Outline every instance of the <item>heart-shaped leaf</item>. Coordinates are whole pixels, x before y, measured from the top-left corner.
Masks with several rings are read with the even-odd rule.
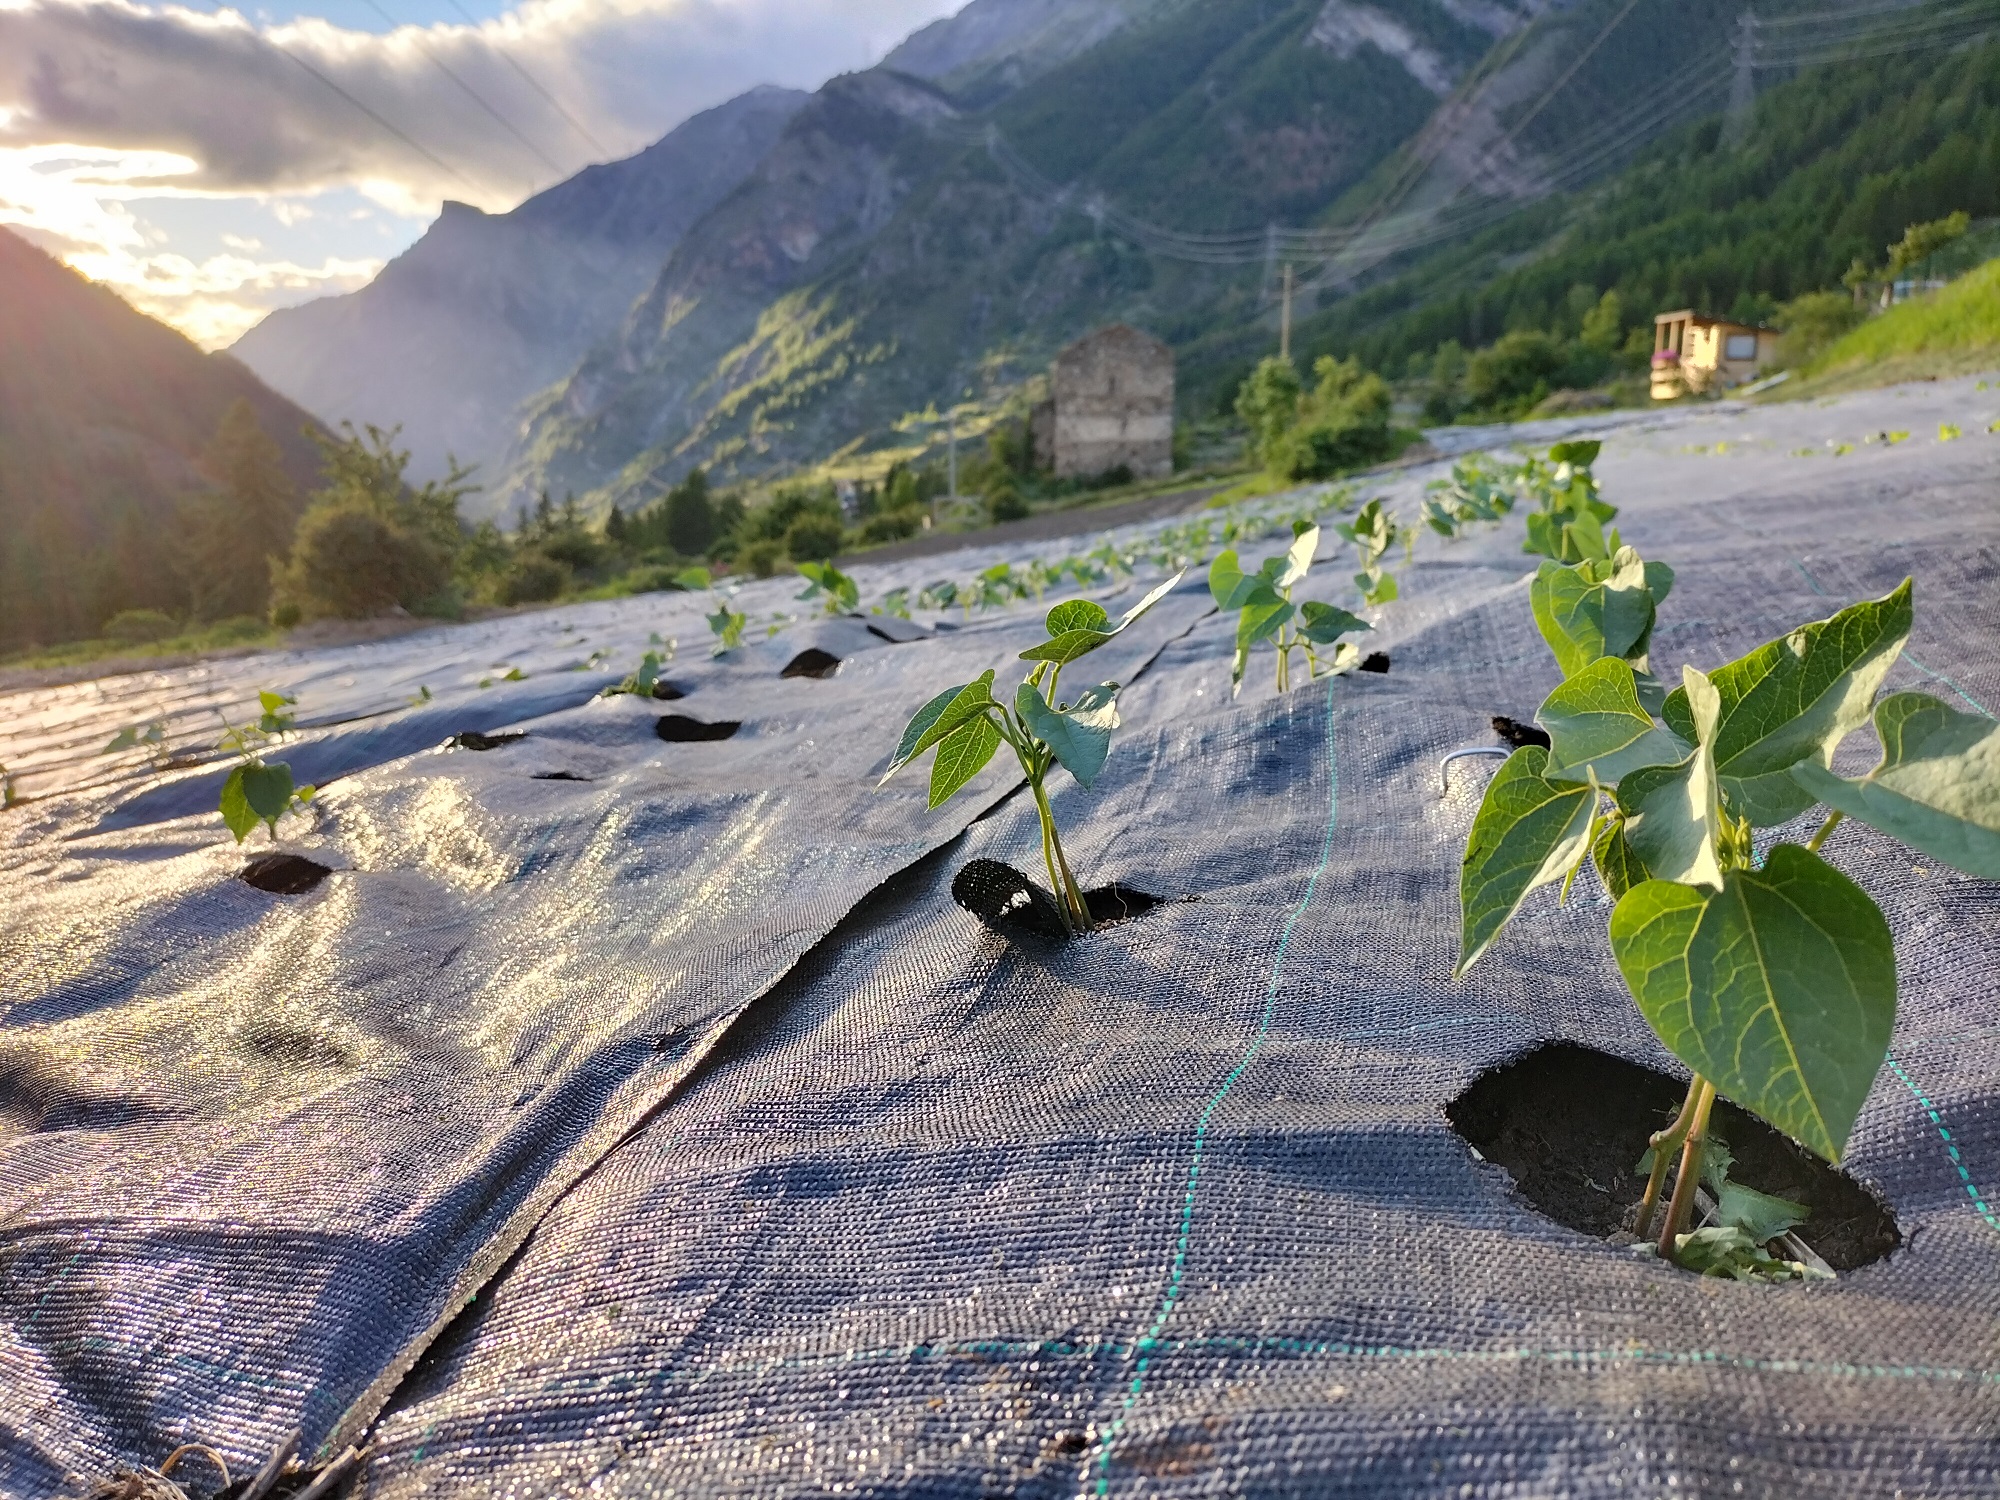
[[[1810,757],[1825,767],[1844,736],[1866,722],[1876,694],[1908,636],[1912,621],[1912,585],[1909,579],[1880,600],[1865,601],[1788,634],[1709,674],[1720,696],[1720,714],[1713,747],[1723,793],[1734,808],[1757,826],[1776,826],[1809,809],[1817,799],[1789,771]]]
[[[1549,780],[1544,773],[1548,752],[1537,745],[1517,749],[1490,780],[1467,842],[1461,870],[1461,949],[1454,976],[1462,976],[1479,959],[1531,890],[1569,875],[1587,853],[1597,792],[1589,786]]]
[[[1034,683],[1023,683],[1017,693],[1016,709],[1032,734],[1045,743],[1056,758],[1085,789],[1090,787],[1106,762],[1112,732],[1119,724],[1115,701],[1120,685],[1109,682],[1085,689],[1070,707],[1060,712],[1050,707]]]
[[[1719,706],[1718,696],[1704,675],[1686,666],[1683,671],[1694,727],[1702,742],[1683,761],[1671,766],[1644,767],[1627,773],[1618,785],[1617,799],[1624,817],[1623,837],[1629,862],[1646,873],[1637,879],[1654,878],[1720,889],[1723,879],[1717,847],[1721,824],[1718,787],[1709,744]]]
[[[1109,616],[1102,606],[1094,601],[1078,599],[1057,604],[1049,610],[1045,622],[1046,633],[1053,638],[1074,630],[1093,630],[1102,632],[1108,630]]]
[[[965,721],[938,742],[929,789],[928,807],[935,810],[991,761],[1001,739],[998,729],[990,718],[983,714]]]
[[[1064,665],[1101,646],[1131,625],[1177,585],[1185,573],[1184,569],[1156,586],[1123,616],[1115,627],[1104,629],[1102,625],[1078,626],[1067,623],[1076,616],[1063,616],[1064,629],[1049,640],[1019,653],[1019,660],[1048,661],[1058,666]],[[1053,625],[1064,606],[1058,606],[1050,611],[1049,622]],[[1098,612],[1106,621],[1109,617],[1099,608]]]
[[[1955,868],[1982,879],[2000,879],[2000,721],[1963,713],[1927,694],[1908,692],[1885,697],[1874,709],[1875,727],[1883,748],[1882,760],[1866,778],[1851,781],[1837,776],[1812,758],[1791,767],[1791,774],[1810,796],[1885,832]]]
[[[1837,1161],[1888,1048],[1897,1000],[1895,962],[1888,925],[1870,897],[1845,876],[1801,846],[1778,845],[1761,870],[1730,870],[1720,891],[1653,879],[1628,891],[1613,910],[1609,932],[1615,957],[1642,1014],[1671,1051],[1723,1093],[1828,1159]]]
[[[1549,695],[1537,713],[1537,721],[1551,737],[1547,775],[1553,779],[1586,780],[1592,775],[1607,788],[1638,767],[1679,764],[1693,748],[1657,726],[1640,704],[1633,666],[1619,657],[1602,657],[1565,680]]]
[[[907,724],[890,765],[878,784],[885,782],[906,764],[959,728],[972,717],[985,715],[987,709],[995,705],[990,692],[995,673],[990,669],[972,683],[947,689],[925,704]]]
[[[1372,626],[1366,621],[1344,609],[1318,601],[1308,600],[1298,607],[1303,622],[1299,628],[1299,634],[1315,644],[1331,644],[1343,634],[1371,630]]]

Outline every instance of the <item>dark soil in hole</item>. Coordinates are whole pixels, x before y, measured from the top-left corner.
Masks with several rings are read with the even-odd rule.
[[[1005,938],[1031,937],[1049,942],[1063,942],[1070,936],[1054,895],[1007,864],[987,859],[974,859],[960,870],[951,884],[954,899],[985,926]],[[1115,883],[1084,892],[1085,903],[1095,924],[1103,926],[1137,918],[1164,902],[1164,898]]]
[[[541,780],[586,783],[594,779],[564,770],[557,770],[548,772],[532,773],[531,779]]]
[[[526,738],[526,732],[507,732],[488,734],[477,731],[465,731],[451,737],[446,742],[447,746],[472,751],[487,751]]]
[[[804,677],[824,680],[835,676],[842,659],[818,647],[809,647],[795,655],[780,672],[781,678],[795,678]]]
[[[656,734],[661,740],[672,743],[682,743],[726,740],[735,735],[741,727],[740,721],[725,721],[705,722],[684,715],[670,714],[661,717],[656,724]]]
[[[1391,662],[1387,653],[1377,651],[1369,653],[1360,663],[1358,670],[1371,673],[1386,674],[1390,671]]]
[[[1580,1045],[1556,1042],[1485,1073],[1444,1111],[1454,1129],[1486,1159],[1506,1169],[1521,1196],[1548,1217],[1598,1238],[1628,1238],[1646,1178],[1635,1170],[1652,1134],[1670,1122],[1686,1096],[1686,1082]],[[1890,1211],[1860,1184],[1728,1101],[1718,1100],[1711,1122],[1735,1156],[1729,1177],[1754,1189],[1805,1204],[1812,1213],[1795,1232],[1838,1272],[1881,1260],[1902,1242]]]
[[[330,868],[303,856],[287,853],[272,853],[253,858],[238,875],[241,880],[257,889],[276,894],[299,894],[312,890],[331,872]]]
[[[1538,746],[1545,749],[1550,748],[1552,742],[1548,733],[1534,724],[1524,722],[1502,715],[1495,715],[1489,720],[1494,733],[1505,743],[1517,749],[1532,746]]]
[[[655,700],[666,701],[676,701],[687,696],[686,691],[664,680],[655,682],[651,695]]]

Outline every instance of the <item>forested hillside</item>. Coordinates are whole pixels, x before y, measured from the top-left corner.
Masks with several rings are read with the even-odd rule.
[[[1686,305],[1755,321],[1771,318],[1780,304],[1808,291],[1836,288],[1855,259],[1874,266],[1908,225],[1964,210],[1976,217],[2000,213],[2000,41],[1941,54],[1923,53],[1822,67],[1773,88],[1760,98],[1738,144],[1726,144],[1719,114],[1680,130],[1600,189],[1539,204],[1460,246],[1433,254],[1393,277],[1312,317],[1299,330],[1304,351],[1353,353],[1373,367],[1400,375],[1450,341],[1474,350],[1510,330],[1542,330],[1572,338],[1606,291],[1617,292],[1626,327],[1650,327],[1653,312]],[[1219,397],[1228,385],[1227,372],[1250,353],[1225,337],[1211,340],[1195,357],[1220,372],[1210,385]]]
[[[135,311],[112,291],[94,285],[10,232],[0,228],[0,651],[92,634],[121,609],[151,608],[186,614],[196,593],[222,600],[229,588],[184,566],[203,516],[185,503],[231,479],[215,469],[244,452],[275,453],[270,486],[301,494],[318,470],[316,449],[305,433],[314,420],[226,354],[206,354],[181,334]],[[255,610],[264,596],[265,550],[252,524],[239,535],[235,562],[252,584]],[[224,436],[224,420],[239,403],[233,436]]]

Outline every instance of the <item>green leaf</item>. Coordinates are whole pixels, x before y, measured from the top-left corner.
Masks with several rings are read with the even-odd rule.
[[[1023,682],[1017,693],[1016,709],[1034,736],[1042,741],[1083,787],[1090,788],[1107,759],[1111,734],[1119,723],[1115,701],[1120,685],[1108,682],[1086,689],[1073,704],[1061,712],[1051,708],[1035,685]]]
[[[1958,711],[1926,693],[1905,692],[1889,696],[1876,705],[1873,719],[1884,751],[1878,766],[1860,781],[1841,778],[1811,759],[1792,767],[1791,774],[1809,795],[1955,868],[1982,879],[2000,879],[2000,722]]]
[[[1602,440],[1569,440],[1555,444],[1549,449],[1548,458],[1551,463],[1560,464],[1566,463],[1581,468],[1588,468],[1594,463],[1602,448]]]
[[[1454,977],[1463,976],[1477,961],[1533,888],[1564,878],[1587,853],[1597,793],[1591,786],[1550,781],[1544,774],[1548,752],[1536,745],[1515,750],[1490,781],[1469,835],[1461,870],[1461,949]]]
[[[250,807],[243,786],[246,765],[239,765],[231,770],[222,787],[220,797],[220,812],[226,825],[239,845],[254,831],[260,821],[259,815]]]
[[[1295,613],[1294,606],[1286,600],[1274,598],[1266,602],[1254,602],[1244,607],[1239,615],[1236,642],[1239,651],[1245,651],[1252,645],[1276,635]]]
[[[1320,528],[1315,525],[1297,534],[1291,546],[1283,556],[1282,565],[1274,580],[1276,589],[1286,592],[1305,577],[1316,553],[1320,537]]]
[[[991,760],[1001,740],[999,730],[988,716],[982,714],[962,723],[939,742],[929,788],[928,808],[935,809],[947,800]]]
[[[1537,721],[1551,736],[1547,774],[1553,779],[1586,780],[1592,774],[1607,788],[1640,766],[1675,765],[1688,756],[1691,747],[1657,726],[1640,704],[1632,665],[1618,657],[1603,657],[1568,678],[1549,695],[1537,713]]]
[[[1912,619],[1912,584],[1909,579],[1883,599],[1856,604],[1823,621],[1808,624],[1711,673],[1722,704],[1713,748],[1723,793],[1735,809],[1757,826],[1775,826],[1809,809],[1817,798],[1788,773],[1808,757],[1825,767],[1842,738],[1866,721],[1875,695],[1908,637]]]
[[[1304,623],[1299,628],[1299,634],[1315,644],[1331,644],[1343,634],[1371,630],[1372,626],[1366,621],[1342,608],[1321,602],[1308,600],[1298,607]]]
[[[995,674],[991,668],[973,682],[944,691],[925,704],[907,724],[890,765],[878,784],[884,783],[906,764],[957,730],[973,717],[983,717],[994,704],[990,691]]]
[[[1710,744],[1719,702],[1713,687],[1701,673],[1684,666],[1684,692],[1691,702],[1698,747],[1676,765],[1639,768],[1626,774],[1617,787],[1617,800],[1625,819],[1624,842],[1629,865],[1647,872],[1638,879],[1655,878],[1720,889],[1723,880],[1718,848],[1722,825],[1718,788]]]
[[[1628,891],[1613,910],[1609,933],[1616,960],[1643,1015],[1672,1053],[1729,1097],[1830,1160],[1837,1161],[1888,1048],[1895,1012],[1897,978],[1888,924],[1865,892],[1816,855],[1796,845],[1778,845],[1762,870],[1730,870],[1720,891],[1653,879]]]
[[[693,591],[709,590],[712,586],[712,578],[708,568],[700,566],[690,566],[679,571],[674,578],[675,583],[682,589]]]
[[[1211,564],[1208,581],[1211,594],[1218,608],[1227,611],[1238,609],[1247,601],[1249,594],[1264,583],[1259,574],[1246,574],[1241,568],[1237,553],[1232,548],[1218,554]]]
[[[1649,561],[1644,564],[1646,586],[1656,608],[1668,598],[1676,577],[1675,569],[1663,562]]]
[[[1531,588],[1531,606],[1538,626],[1566,677],[1604,656],[1631,657],[1640,652],[1651,631],[1655,606],[1646,585],[1644,564],[1633,549],[1621,548],[1609,566],[1588,562],[1566,567],[1547,560],[1539,567]]]
[[[1079,599],[1057,604],[1047,614],[1045,626],[1048,635],[1053,638],[1073,630],[1106,630],[1109,623],[1109,616],[1102,606],[1094,601]]]
[[[139,742],[139,729],[128,726],[117,734],[104,748],[100,753],[107,754],[136,747]]]
[[[1356,574],[1357,587],[1362,591],[1364,602],[1374,608],[1395,600],[1399,593],[1398,581],[1393,574]]]
[[[1019,660],[1049,661],[1060,667],[1096,649],[1126,629],[1170,591],[1184,575],[1184,569],[1157,586],[1122,617],[1116,626],[1107,630],[1094,626],[1069,626],[1047,641],[1019,653]],[[1053,623],[1064,606],[1060,605],[1050,611],[1049,621]],[[1100,608],[1098,613],[1108,620]]]
[[[1733,1279],[1744,1282],[1779,1282],[1822,1276],[1797,1263],[1774,1258],[1739,1227],[1713,1226],[1677,1236],[1673,1258],[1680,1267],[1708,1276]]]
[[[1592,846],[1592,859],[1606,890],[1614,901],[1622,897],[1626,891],[1652,877],[1650,873],[1632,851],[1623,835],[1624,819],[1620,814],[1602,820]]]
[[[1717,1191],[1717,1218],[1723,1226],[1740,1229],[1759,1245],[1770,1241],[1805,1222],[1810,1210],[1804,1205],[1760,1192],[1730,1180]]]

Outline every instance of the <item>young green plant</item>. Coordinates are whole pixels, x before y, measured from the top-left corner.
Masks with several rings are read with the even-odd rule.
[[[1091,788],[1105,764],[1113,731],[1120,725],[1115,703],[1121,684],[1107,681],[1081,690],[1072,701],[1058,698],[1059,677],[1066,666],[1107,643],[1145,614],[1181,580],[1179,572],[1150,591],[1113,626],[1103,606],[1083,599],[1056,604],[1044,619],[1048,639],[1019,654],[1034,665],[1009,704],[992,696],[995,671],[936,695],[910,719],[881,782],[885,782],[923,753],[935,749],[928,803],[935,810],[987,765],[1003,742],[1013,751],[1033,796],[1041,827],[1043,860],[1065,924],[1074,934],[1090,930],[1093,924],[1084,895],[1067,861],[1046,788],[1046,779],[1059,764],[1084,788]]]
[[[807,588],[795,597],[802,602],[819,598],[828,617],[856,611],[859,604],[859,589],[855,581],[829,562],[804,562],[797,565],[798,574],[807,580]]]
[[[693,566],[679,571],[675,579],[678,586],[689,591],[708,591],[716,608],[705,617],[716,638],[710,655],[719,657],[741,646],[748,617],[744,613],[731,609],[731,599],[717,588],[708,568]]]
[[[265,761],[265,752],[293,730],[295,697],[270,691],[259,691],[260,718],[254,726],[228,728],[218,743],[218,749],[238,755],[238,763],[232,768],[220,791],[219,808],[226,825],[240,845],[261,822],[268,826],[275,843],[279,819],[294,811],[303,812],[316,791],[312,785],[295,786],[290,766],[280,761]]]
[[[1289,688],[1289,662],[1293,650],[1304,649],[1310,678],[1318,676],[1323,667],[1315,649],[1334,645],[1344,633],[1369,630],[1369,624],[1348,611],[1317,601],[1292,602],[1292,591],[1305,578],[1318,547],[1321,529],[1309,523],[1299,523],[1292,545],[1285,553],[1265,559],[1255,573],[1244,573],[1234,548],[1219,553],[1211,565],[1208,585],[1219,610],[1238,613],[1231,691],[1239,694],[1251,650],[1258,642],[1269,640],[1277,651],[1276,686],[1281,694]],[[1338,670],[1359,653],[1352,643],[1342,643],[1328,669]]]
[[[1381,566],[1383,559],[1399,540],[1408,545],[1414,541],[1415,529],[1400,527],[1379,498],[1371,500],[1358,511],[1351,522],[1336,523],[1335,530],[1354,545],[1362,567],[1353,578],[1365,604],[1375,607],[1394,601],[1398,594],[1398,580]]]
[[[1675,1152],[1680,1164],[1658,1235],[1659,1252],[1693,1265],[1719,1248],[1688,1233],[1716,1097],[1727,1097],[1830,1161],[1837,1162],[1887,1051],[1896,1009],[1896,965],[1888,924],[1873,899],[1820,853],[1829,833],[1845,818],[1860,820],[1973,877],[2000,880],[2000,724],[1914,691],[1876,697],[1912,629],[1912,583],[1804,626],[1708,673],[1686,666],[1676,690],[1663,694],[1646,669],[1646,646],[1672,574],[1621,547],[1605,562],[1544,563],[1532,590],[1536,621],[1566,674],[1536,715],[1551,744],[1516,749],[1488,784],[1462,859],[1459,976],[1475,965],[1535,887],[1572,880],[1588,858],[1615,903],[1608,925],[1614,961],[1643,1017],[1693,1076],[1681,1114],[1656,1137],[1638,1231],[1648,1233]],[[1830,769],[1841,742],[1872,720],[1882,758],[1868,775],[1851,779]],[[1758,860],[1753,832],[1788,824],[1822,805],[1831,810],[1805,844],[1779,842]]]

